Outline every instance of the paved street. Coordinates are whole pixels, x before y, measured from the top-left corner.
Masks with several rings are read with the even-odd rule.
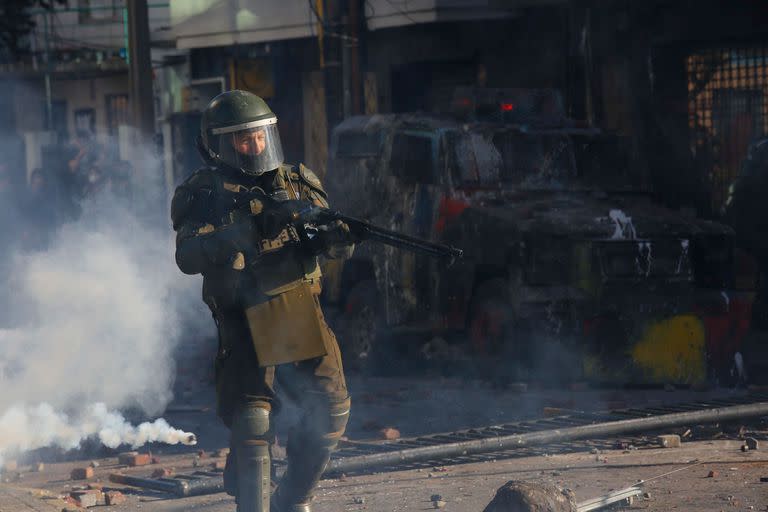
[[[696,459],[702,464],[648,484],[649,498],[638,500],[633,508],[656,511],[677,510],[705,511],[736,510],[765,510],[768,505],[768,483],[760,483],[760,477],[768,477],[768,450],[741,452],[738,440],[710,440],[684,443],[681,449],[658,449],[649,442],[638,443],[638,450],[601,449],[595,454],[587,447],[579,453],[548,454],[545,446],[540,454],[522,458],[330,479],[323,481],[315,503],[317,512],[364,511],[400,512],[432,509],[431,496],[439,493],[447,503],[446,510],[481,512],[499,486],[512,479],[552,482],[573,490],[581,501],[681,467]],[[380,427],[397,427],[404,437],[507,422],[522,418],[540,417],[545,406],[570,410],[595,410],[633,406],[649,406],[737,393],[729,391],[709,392],[647,390],[643,391],[613,391],[601,390],[561,391],[533,390],[522,392],[495,390],[481,383],[442,379],[351,379],[354,407],[348,438],[353,441],[378,439]],[[196,464],[203,468],[223,459],[212,457],[213,450],[226,446],[226,431],[215,417],[210,389],[203,385],[172,405],[165,417],[176,426],[197,432],[201,441],[198,448],[152,446],[158,464],[137,468],[118,467],[115,456],[101,457],[93,479],[77,483],[68,478],[72,468],[86,465],[93,457],[46,464],[43,472],[33,473],[20,463],[21,480],[0,485],[0,511],[62,510],[67,504],[56,498],[82,483],[100,483],[108,487],[123,487],[108,482],[108,474],[120,470],[136,476],[148,476],[158,467],[173,468],[177,473],[192,472],[197,449],[207,452]],[[200,510],[220,512],[235,510],[233,500],[224,494],[173,500],[162,494],[126,488],[127,502],[113,510],[177,511]],[[287,406],[278,421],[278,436],[296,412]]]

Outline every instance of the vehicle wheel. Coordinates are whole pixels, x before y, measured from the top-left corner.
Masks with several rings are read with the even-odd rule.
[[[482,283],[475,292],[470,309],[469,336],[471,347],[474,353],[481,355],[497,355],[502,348],[509,333],[512,315],[508,295],[506,282],[502,279],[495,279]]]
[[[480,375],[489,377],[494,380],[501,379],[506,380],[520,378],[522,355],[516,343],[514,316],[509,298],[508,283],[503,279],[494,279],[483,283],[478,287],[473,297],[468,325],[468,333],[470,349],[477,364],[477,370]]]
[[[338,337],[345,367],[352,370],[363,370],[367,365],[382,327],[382,318],[380,312],[380,304],[376,282],[372,280],[366,280],[356,284],[349,293],[343,309],[340,313],[337,322]]]

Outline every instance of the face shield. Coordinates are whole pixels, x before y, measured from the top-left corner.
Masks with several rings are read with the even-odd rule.
[[[281,143],[275,117],[228,127],[215,128],[211,131],[213,139],[212,147],[218,148],[218,158],[226,164],[243,172],[257,176],[277,168],[283,163],[284,159]]]

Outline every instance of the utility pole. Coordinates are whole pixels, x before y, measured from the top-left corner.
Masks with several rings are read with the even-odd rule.
[[[362,96],[363,90],[360,60],[361,46],[360,38],[363,21],[360,16],[363,11],[360,0],[349,0],[348,27],[348,32],[349,37],[346,43],[349,49],[350,54],[350,82],[349,87],[351,90],[351,114],[355,115],[364,114],[364,109],[362,103]]]
[[[323,44],[324,56],[324,77],[326,108],[326,116],[329,141],[332,129],[344,119],[344,95],[345,91],[344,68],[345,61],[343,43],[341,35],[345,27],[341,20],[343,7],[342,0],[324,0],[323,23],[325,27]]]
[[[150,49],[148,10],[147,0],[127,0],[128,25],[129,37],[129,66],[132,108],[133,112],[133,124],[143,140],[148,141],[154,135],[155,129],[154,103]]]

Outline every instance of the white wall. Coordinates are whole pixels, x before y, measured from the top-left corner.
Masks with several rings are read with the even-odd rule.
[[[262,42],[313,36],[316,21],[307,1],[303,0],[170,0],[170,12],[172,31],[178,48],[192,48]]]

